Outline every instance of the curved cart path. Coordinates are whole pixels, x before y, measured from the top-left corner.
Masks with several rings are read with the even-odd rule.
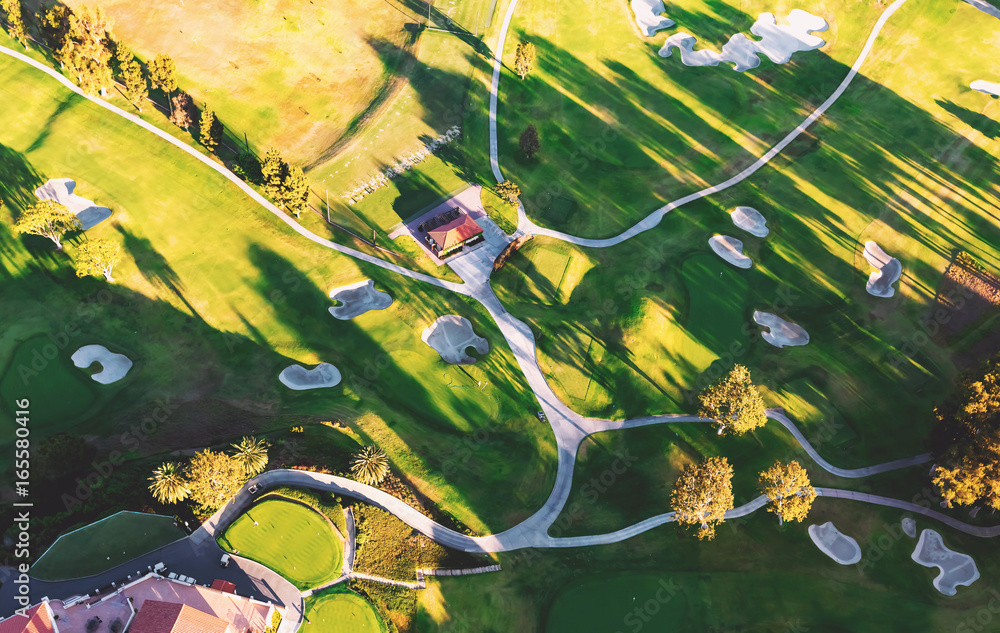
[[[529,219],[522,205],[518,208],[519,221],[518,226],[519,232],[550,237],[586,247],[602,248],[617,245],[641,233],[656,227],[665,215],[674,209],[694,201],[722,191],[740,183],[765,166],[826,112],[845,92],[867,59],[882,29],[890,17],[905,4],[906,0],[896,0],[880,16],[858,58],[845,78],[831,96],[783,139],[756,161],[738,174],[725,181],[680,198],[654,211],[637,223],[617,236],[601,239],[582,238],[539,226]],[[518,0],[511,0],[499,37],[496,49],[490,99],[490,153],[492,172],[499,183],[504,180],[498,164],[497,113],[499,81],[503,65],[502,60],[505,39]]]
[[[297,233],[315,243],[330,249],[391,271],[401,275],[465,295],[469,294],[463,284],[447,281],[391,263],[349,247],[338,244],[314,234],[264,198],[237,176],[221,165],[192,147],[140,118],[96,97],[89,96],[68,79],[57,71],[23,54],[0,45],[0,52],[28,64],[57,81],[69,90],[97,105],[143,128],[191,156],[229,180],[256,202],[277,217]]]

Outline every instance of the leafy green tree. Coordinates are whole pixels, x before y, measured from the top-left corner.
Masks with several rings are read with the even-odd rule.
[[[29,40],[22,6],[20,0],[0,0],[0,11],[4,14],[8,27],[8,32],[11,38],[16,40],[27,49]]]
[[[190,96],[186,92],[181,92],[172,99],[171,113],[169,118],[172,123],[179,127],[183,127],[187,132],[193,122],[191,111],[193,103]]]
[[[77,217],[67,209],[67,207],[53,200],[42,200],[23,212],[14,225],[14,232],[21,234],[30,234],[42,236],[52,240],[58,250],[62,250],[63,246],[61,240],[65,233],[71,230],[81,229],[82,225]]]
[[[530,73],[533,67],[536,55],[535,45],[529,42],[521,41],[517,47],[515,57],[515,70],[522,80]]]
[[[288,169],[282,186],[282,201],[285,208],[297,218],[301,218],[300,213],[308,208],[308,199],[310,191],[309,183],[302,169],[296,165]]]
[[[275,148],[269,148],[266,153],[263,161],[261,165],[261,172],[264,192],[267,197],[280,204],[283,192],[283,184],[285,180],[285,175],[288,168],[277,149]]]
[[[214,153],[220,141],[221,133],[220,124],[212,108],[205,104],[203,108],[199,124],[200,132],[200,140],[202,144],[209,152]]]
[[[785,521],[802,521],[806,518],[817,495],[815,490],[811,485],[807,472],[798,462],[793,460],[786,465],[777,460],[773,466],[759,474],[758,487],[760,492],[769,498],[768,510],[779,516],[779,524]]]
[[[149,486],[150,491],[156,499],[162,503],[177,503],[187,498],[190,493],[189,483],[184,474],[182,467],[174,462],[164,462],[154,470],[148,481],[152,482]]]
[[[77,252],[76,275],[80,277],[96,274],[101,274],[110,282],[115,282],[111,275],[113,268],[121,261],[121,247],[119,243],[108,239],[95,239],[88,241],[81,245]]]
[[[516,206],[521,192],[519,186],[510,180],[506,180],[497,184],[495,190],[498,196],[511,206]]]
[[[237,157],[233,166],[233,172],[240,177],[249,182],[256,184],[260,184],[261,180],[261,163],[253,153],[245,149],[241,149]]]
[[[389,475],[389,462],[388,458],[382,449],[375,445],[369,445],[362,448],[355,456],[351,464],[351,472],[359,482],[373,486],[380,484]]]
[[[133,59],[133,60],[126,62],[123,68],[123,78],[125,85],[125,94],[128,99],[137,109],[141,114],[143,101],[147,98],[148,94],[146,79],[139,63]]]
[[[529,125],[527,129],[521,134],[519,139],[520,149],[527,159],[532,159],[540,149],[540,142],[537,130],[534,125]]]
[[[700,417],[713,419],[718,426],[719,433],[732,433],[740,435],[764,426],[767,421],[765,405],[757,388],[752,382],[749,370],[741,365],[735,365],[728,375],[706,389],[699,396],[700,407],[699,412]]]
[[[100,7],[94,8],[82,7],[78,13],[69,15],[69,30],[64,45],[64,49],[57,53],[57,57],[68,62],[69,67],[77,74],[78,82],[83,90],[89,94],[100,94],[103,98],[107,98],[107,90],[113,83],[110,61],[112,57],[112,43],[114,39],[111,20]]]
[[[58,51],[63,47],[69,31],[69,19],[71,12],[67,5],[58,4],[50,8],[39,10],[38,20],[43,41],[54,52]]]
[[[682,525],[698,525],[697,538],[710,540],[714,538],[716,526],[724,521],[726,512],[734,507],[734,499],[732,488],[733,469],[725,457],[713,457],[705,460],[699,464],[687,464],[682,470],[673,488],[671,498],[671,507],[675,514],[675,520]]]
[[[177,89],[176,74],[176,66],[172,58],[164,54],[158,54],[150,65],[150,80],[154,89],[158,89],[162,91],[170,102],[171,112],[172,114],[172,106],[171,95]]]
[[[246,475],[251,476],[255,476],[264,470],[268,462],[268,441],[254,437],[243,437],[239,443],[231,445],[235,451],[233,456],[236,461],[241,464]]]
[[[187,469],[189,482],[189,498],[199,505],[204,512],[215,512],[236,495],[247,479],[244,467],[239,461],[225,453],[204,449],[193,456]]]

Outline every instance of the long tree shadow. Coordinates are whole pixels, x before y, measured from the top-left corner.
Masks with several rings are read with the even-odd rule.
[[[122,235],[124,248],[134,260],[139,271],[146,280],[156,287],[168,290],[176,296],[190,311],[193,317],[201,318],[198,312],[185,296],[183,285],[179,277],[165,257],[154,247],[148,238],[138,236],[119,223],[115,223],[114,228]]]

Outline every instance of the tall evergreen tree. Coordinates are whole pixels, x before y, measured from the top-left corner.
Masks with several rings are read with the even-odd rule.
[[[164,92],[170,102],[171,114],[173,106],[171,98],[172,93],[177,89],[176,74],[176,66],[172,58],[164,54],[158,54],[150,65],[150,80],[154,89],[158,89]]]
[[[200,131],[200,140],[202,144],[209,152],[214,153],[220,141],[219,124],[216,116],[213,110],[205,103],[201,116],[199,125]]]
[[[287,170],[282,186],[282,202],[285,208],[297,218],[301,218],[300,213],[308,208],[308,199],[310,191],[309,183],[302,169],[296,165]]]
[[[127,98],[137,109],[141,114],[143,101],[147,98],[148,94],[146,79],[139,63],[133,59],[125,63],[123,70],[123,78],[125,85],[125,93]]]
[[[283,186],[287,166],[276,148],[269,148],[266,153],[263,161],[261,165],[261,172],[264,192],[266,196],[280,205],[283,192]]]

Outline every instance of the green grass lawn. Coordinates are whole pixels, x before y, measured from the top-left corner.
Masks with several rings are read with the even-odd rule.
[[[219,539],[220,547],[264,564],[303,590],[321,585],[340,576],[343,552],[342,544],[325,517],[317,511],[294,502],[279,500],[266,500],[253,506],[231,524]]]
[[[337,588],[306,599],[305,616],[307,620],[301,630],[305,633],[329,633],[384,632],[386,629],[372,605],[356,594]]]
[[[2,228],[0,247],[4,292],[0,362],[9,364],[16,336],[55,334],[71,326],[76,335],[133,351],[143,370],[88,422],[87,432],[115,438],[136,421],[155,415],[161,401],[169,403],[169,424],[155,424],[156,432],[129,448],[131,457],[200,446],[285,426],[280,416],[311,416],[348,422],[363,441],[382,444],[396,469],[418,492],[476,531],[502,530],[537,508],[547,496],[554,476],[555,455],[550,430],[532,418],[537,407],[513,358],[487,313],[470,300],[367,266],[298,238],[216,173],[125,121],[74,96],[35,70],[6,57],[0,60],[5,127],[0,134],[3,227],[32,199],[32,190],[50,177],[74,177],[80,194],[113,209],[115,215],[87,235],[121,242],[125,255],[111,286],[97,279],[76,279],[71,267],[79,237],[70,237],[63,253],[55,253],[42,238],[16,238]],[[442,314],[465,315],[491,343],[491,352],[465,371],[446,365],[420,338],[420,332]],[[392,308],[340,322],[329,316],[329,289],[369,278],[395,298]],[[292,393],[277,382],[277,374],[290,363],[313,364],[322,361],[336,364],[345,378],[335,389]],[[51,430],[40,424],[33,431],[40,441]],[[508,477],[523,478],[523,485],[510,487]],[[518,465],[537,464],[529,473]]]
[[[185,531],[177,525],[172,517],[132,512],[122,512],[64,535],[38,558],[31,568],[31,576],[39,580],[50,581],[73,579],[98,574],[186,536]]]
[[[13,414],[16,400],[27,398],[30,402],[30,416],[33,423],[56,429],[70,427],[90,410],[98,400],[98,383],[91,380],[86,370],[75,367],[70,358],[77,347],[60,349],[51,338],[38,336],[26,340],[17,347],[0,381],[0,395],[3,399],[3,406],[8,414]],[[11,444],[14,437],[13,428],[8,428],[6,434]],[[114,386],[107,386],[108,391],[116,390]]]

